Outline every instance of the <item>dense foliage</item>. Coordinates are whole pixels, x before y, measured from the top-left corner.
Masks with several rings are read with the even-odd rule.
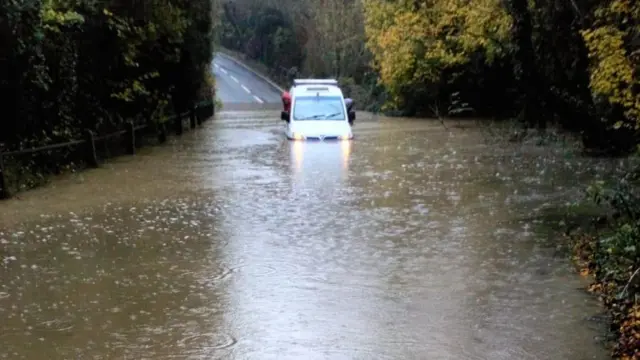
[[[209,69],[213,54],[213,12],[211,2],[206,0],[107,1],[87,0],[8,0],[0,2],[0,86],[3,99],[3,115],[0,119],[0,143],[11,149],[15,149],[78,138],[87,128],[101,134],[122,128],[123,121],[160,122],[171,112],[182,112],[200,100],[211,98],[213,81]]]
[[[482,115],[518,114],[527,125],[543,127],[552,122],[557,122],[567,128],[584,132],[585,145],[596,147],[613,145],[627,149],[635,143],[640,118],[637,111],[640,100],[639,78],[639,3],[627,0],[605,1],[557,1],[543,2],[520,0],[485,0],[470,2],[455,0],[403,1],[363,0],[365,4],[366,26],[369,48],[373,51],[382,82],[392,95],[392,105],[400,105],[415,111],[427,102],[439,100],[444,103],[455,93]],[[609,131],[613,128],[626,127],[629,131]]]

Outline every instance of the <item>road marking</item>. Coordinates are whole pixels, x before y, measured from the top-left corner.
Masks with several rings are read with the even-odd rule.
[[[221,70],[224,74],[228,74],[226,70],[225,69],[221,69]]]
[[[241,86],[247,93],[251,94],[251,92],[248,88],[241,84]]]
[[[232,80],[238,83],[240,82],[232,75],[230,76]]]
[[[254,95],[255,96],[253,96],[255,100],[262,104],[263,102],[264,104],[264,101],[258,97]]]

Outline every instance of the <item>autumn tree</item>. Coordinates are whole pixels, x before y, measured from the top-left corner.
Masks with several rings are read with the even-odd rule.
[[[602,3],[595,11],[595,21],[593,27],[583,30],[581,33],[587,45],[591,61],[590,72],[590,86],[596,103],[607,109],[601,109],[611,118],[615,120],[615,129],[623,127],[636,131],[640,129],[640,2],[627,0],[614,0],[610,2]]]
[[[417,108],[430,100],[436,99],[442,95],[442,84],[454,79],[459,73],[459,69],[481,58],[481,62],[489,64],[507,52],[511,19],[498,0],[484,0],[470,3],[465,1],[451,0],[386,2],[381,0],[365,0],[365,23],[368,47],[374,55],[375,63],[380,75],[380,80],[391,95],[390,105],[394,107]]]

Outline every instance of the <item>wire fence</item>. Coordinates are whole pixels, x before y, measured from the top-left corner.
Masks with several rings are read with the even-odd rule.
[[[39,147],[9,151],[0,151],[0,199],[8,199],[11,195],[6,159],[28,155],[39,156],[39,163],[58,163],[56,157],[73,158],[93,168],[98,167],[101,159],[103,160],[120,154],[108,150],[109,143],[115,141],[124,141],[124,147],[120,142],[117,147],[122,149],[126,154],[133,155],[142,145],[141,138],[144,133],[154,135],[159,143],[167,142],[168,132],[167,125],[172,126],[174,134],[179,135],[183,134],[185,126],[184,121],[188,119],[190,128],[194,129],[208,119],[213,116],[215,109],[215,104],[213,100],[207,100],[196,105],[189,111],[173,116],[161,123],[136,124],[128,121],[123,129],[112,133],[99,135],[90,130],[85,130],[83,138],[71,140],[63,143],[52,144]],[[97,156],[101,152],[96,144],[102,144],[104,149],[103,156]],[[20,189],[22,184],[18,176],[15,188]],[[65,155],[60,155],[61,150]]]

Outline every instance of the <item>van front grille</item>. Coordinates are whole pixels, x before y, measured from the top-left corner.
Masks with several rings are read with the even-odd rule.
[[[305,138],[308,140],[319,141],[325,140],[326,141],[330,141],[337,140],[340,138],[337,136],[329,136],[323,137],[313,136],[309,136]]]

